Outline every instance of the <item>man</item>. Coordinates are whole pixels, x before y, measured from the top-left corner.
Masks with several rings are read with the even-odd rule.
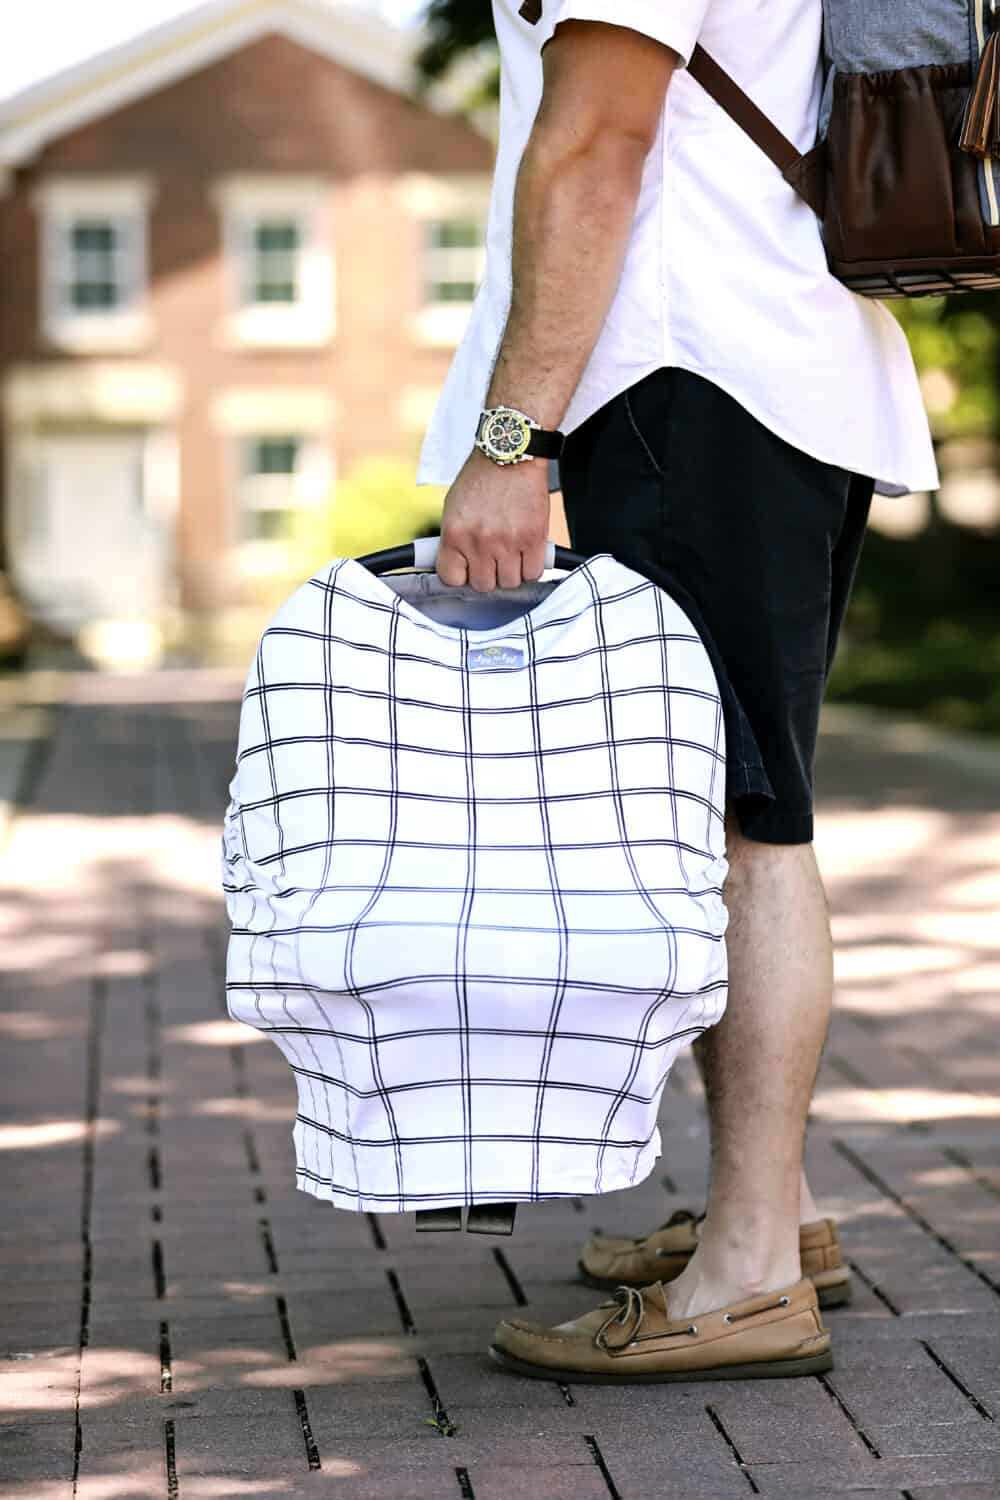
[[[830,1013],[833,968],[827,907],[812,848],[812,767],[821,699],[861,545],[874,483],[887,494],[936,487],[936,467],[913,365],[902,333],[886,307],[854,296],[828,274],[817,221],[772,165],[684,70],[697,39],[803,151],[814,142],[821,90],[821,0],[689,0],[495,0],[502,65],[501,133],[489,227],[487,274],[426,440],[419,479],[449,484],[436,571],[447,583],[489,590],[540,577],[550,519],[545,462],[502,466],[472,446],[481,408],[514,407],[547,430],[567,433],[559,469],[572,545],[585,555],[607,550],[637,566],[668,567],[695,599],[752,727],[775,798],[741,799],[739,774],[748,749],[729,744],[729,1009],[699,1046],[711,1115],[712,1163],[707,1212],[697,1234],[688,1223],[645,1245],[590,1243],[583,1264],[594,1280],[646,1286],[559,1328],[502,1322],[494,1349],[500,1361],[531,1376],[608,1380],[806,1373],[829,1353],[811,1274],[843,1298],[846,1272],[801,1173],[806,1116]]]

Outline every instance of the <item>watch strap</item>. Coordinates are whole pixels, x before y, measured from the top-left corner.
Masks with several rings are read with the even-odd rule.
[[[556,459],[560,457],[565,443],[565,435],[558,431],[532,428],[526,452],[530,455],[550,459]]]

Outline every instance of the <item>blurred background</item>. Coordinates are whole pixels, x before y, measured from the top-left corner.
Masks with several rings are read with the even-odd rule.
[[[260,632],[277,603],[333,556],[356,555],[438,530],[444,493],[414,484],[420,443],[483,274],[498,78],[488,0],[37,0],[4,7],[0,89],[0,1172],[6,1214],[0,1238],[0,1500],[269,1497],[699,1497],[867,1493],[977,1500],[1000,1496],[1000,1050],[995,1041],[1000,992],[1000,296],[891,304],[911,337],[940,454],[941,493],[878,500],[819,748],[817,850],[833,914],[838,1002],[811,1112],[808,1168],[824,1211],[840,1219],[854,1275],[854,1307],[838,1310],[835,1382],[762,1382],[739,1398],[721,1385],[638,1406],[492,1375],[482,1352],[500,1309],[551,1322],[593,1306],[594,1291],[568,1283],[582,1237],[598,1223],[632,1235],[703,1199],[708,1132],[692,1060],[683,1058],[664,1093],[662,1160],[635,1192],[531,1206],[504,1252],[479,1235],[416,1236],[402,1215],[336,1213],[295,1189],[295,1083],[284,1058],[260,1030],[230,1020],[225,982],[229,924],[220,895],[220,831],[234,766],[242,691]],[[351,891],[351,827],[331,840],[333,885]],[[397,941],[387,959],[412,978],[411,953]],[[350,929],[386,927],[368,903]],[[568,541],[556,493],[550,535]]]
[[[437,530],[444,492],[413,484],[419,443],[481,278],[496,121],[496,69],[489,1],[218,0],[195,7],[172,0],[105,0],[85,9],[42,0],[20,18],[0,63],[0,429],[3,522],[0,670],[68,660],[108,667],[245,664],[270,609],[330,556],[361,552]],[[941,492],[878,499],[832,696],[909,712],[950,727],[1000,733],[1000,402],[1000,298],[988,295],[891,305],[911,338],[939,451]],[[551,535],[567,540],[557,495]]]

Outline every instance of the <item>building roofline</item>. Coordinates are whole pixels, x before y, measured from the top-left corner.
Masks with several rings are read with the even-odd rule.
[[[0,103],[0,172],[27,163],[51,141],[222,58],[267,34],[281,34],[398,93],[413,94],[416,81],[414,60],[421,33],[402,29],[340,0],[209,0],[201,5],[33,85]],[[457,102],[446,88],[427,96],[429,108],[452,109]]]

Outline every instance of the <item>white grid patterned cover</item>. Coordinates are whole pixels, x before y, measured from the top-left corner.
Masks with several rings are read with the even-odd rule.
[[[399,593],[422,574],[377,578],[355,559],[337,559],[295,592],[265,630],[247,681],[223,837],[223,882],[232,929],[227,962],[228,1013],[270,1035],[293,1068],[299,1096],[294,1134],[298,1187],[345,1209],[386,1212],[477,1202],[532,1200],[622,1189],[648,1175],[660,1150],[656,1107],[680,1046],[720,1019],[726,998],[723,716],[710,660],[685,614],[665,592],[605,552],[561,578],[534,585],[542,599],[512,622],[472,631],[432,618]],[[510,646],[526,665],[470,670],[465,652],[484,643]]]

